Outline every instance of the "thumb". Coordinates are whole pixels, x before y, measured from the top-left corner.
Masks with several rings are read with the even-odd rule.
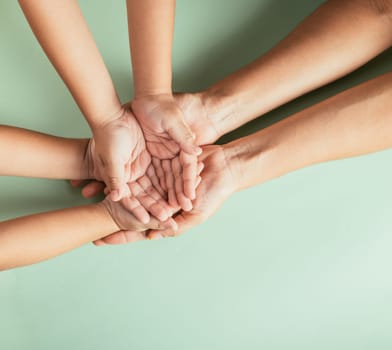
[[[183,212],[175,217],[175,222],[179,228],[177,230],[173,230],[173,228],[168,228],[161,230],[151,230],[148,235],[149,239],[154,239],[155,235],[166,237],[172,237],[180,235],[204,221],[202,217],[198,214],[194,214],[191,212]]]
[[[106,167],[106,177],[107,181],[106,185],[108,186],[110,192],[109,197],[112,201],[119,201],[122,197],[122,189],[125,184],[124,183],[125,170],[123,164],[120,162],[109,162]]]
[[[201,148],[195,144],[195,136],[190,128],[181,116],[176,118],[170,119],[170,123],[168,126],[167,131],[170,136],[175,141],[180,145],[181,149],[187,153],[196,155],[200,155],[202,152]]]

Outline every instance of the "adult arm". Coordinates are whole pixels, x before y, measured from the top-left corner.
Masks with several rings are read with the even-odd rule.
[[[190,96],[179,96],[178,100],[186,115],[186,119],[196,133],[199,144],[211,143],[224,134],[265,113],[295,98],[344,76],[358,68],[392,45],[392,0],[328,0],[301,23],[285,38],[271,50],[250,64],[228,76],[201,93]],[[209,120],[210,124],[208,129],[198,130],[200,118]]]
[[[180,229],[176,232],[167,231],[155,234],[171,235],[179,234],[204,221],[216,211],[227,197],[234,192],[268,181],[298,169],[318,163],[376,152],[392,147],[392,72],[384,75],[346,91],[256,133],[222,146],[208,146],[203,153],[205,167],[202,175],[202,182],[198,188],[193,210],[189,213],[183,212],[175,218]]]

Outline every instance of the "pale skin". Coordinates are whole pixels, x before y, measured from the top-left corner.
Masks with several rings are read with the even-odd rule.
[[[195,145],[195,136],[191,129],[186,122],[182,111],[172,94],[172,49],[175,9],[175,0],[127,0],[128,23],[134,82],[134,98],[131,105],[144,133],[147,148],[152,156],[162,161],[177,158],[179,164],[183,170],[183,188],[178,188],[178,196],[188,198],[184,200],[178,200],[174,197],[169,197],[169,201],[174,207],[178,202],[184,210],[190,210],[192,206],[191,200],[195,198],[195,185],[197,177],[197,156],[202,150]]]
[[[133,181],[145,174],[152,156],[166,157],[170,152],[170,159],[178,156],[181,149],[188,154],[182,162],[184,184],[183,193],[193,198],[197,179],[197,155],[201,150],[194,144],[192,133],[185,123],[178,107],[174,114],[172,100],[160,99],[165,95],[160,93],[159,106],[165,106],[168,112],[163,114],[164,118],[151,118],[152,110],[144,110],[144,102],[138,109],[138,122],[132,112],[130,106],[122,106],[107,69],[86,23],[76,0],[19,0],[20,5],[34,33],[48,57],[67,86],[91,128],[96,148],[100,161],[97,165],[100,169],[103,179],[110,191],[109,198],[115,202],[130,195],[127,182]],[[151,2],[130,1],[128,7],[132,9],[130,17],[136,24],[135,29],[129,28],[135,47],[132,51],[137,84],[136,97],[146,97],[144,87],[139,84],[141,80],[151,82],[152,86],[162,86],[168,84],[171,90],[171,42],[172,30],[169,25],[162,31],[146,17],[140,15],[157,17],[156,10],[163,11],[167,2],[161,0],[159,8]],[[162,54],[163,50],[157,55],[157,44],[161,39],[165,39],[166,54]],[[148,66],[136,57],[146,56]],[[144,41],[153,43],[145,48],[139,44]],[[174,4],[172,14],[168,13],[169,23],[174,17]],[[146,70],[152,73],[147,80],[145,74]],[[168,74],[162,74],[163,68],[168,69]],[[156,114],[155,103],[152,107]],[[157,59],[162,55],[162,62]]]
[[[264,56],[200,93],[178,95],[176,99],[194,133],[198,144],[205,145],[215,142],[219,137],[249,121],[305,93],[328,83],[353,71],[392,45],[392,1],[351,0],[347,1],[331,0],[324,4],[305,20],[279,44]],[[390,128],[391,117],[386,109],[378,110],[390,104],[390,75],[386,75],[312,108],[249,137],[224,146],[208,146],[208,155],[202,157],[205,167],[193,210],[189,214],[182,213],[175,219],[179,225],[178,234],[203,221],[213,213],[232,192],[270,179],[310,164],[372,152],[390,147],[388,134],[383,133]],[[354,111],[360,96],[364,98],[360,112],[363,119],[367,121],[367,128],[360,127]],[[236,169],[222,173],[222,165],[218,170],[214,164],[217,158],[221,163],[226,158],[228,169]],[[210,184],[216,181],[224,184],[213,188],[222,195],[208,196]],[[115,234],[97,243],[123,243]],[[370,126],[375,114],[363,114],[370,106],[380,119]],[[331,111],[335,111],[333,122],[325,121]],[[237,174],[241,172],[241,183],[233,179],[232,173]],[[344,104],[347,108],[344,115],[337,109]],[[340,141],[335,145],[327,143],[331,138]],[[328,137],[323,133],[325,125],[329,126]],[[367,143],[353,141],[353,135],[357,141],[366,137]],[[275,161],[273,155],[280,153],[279,162]],[[380,130],[378,122],[384,123],[385,129]],[[306,138],[297,138],[302,133],[306,133]],[[271,145],[261,144],[270,139]],[[301,158],[290,153],[295,151]],[[367,96],[366,89],[372,89]],[[315,152],[301,152],[310,149]],[[247,166],[252,170],[246,173]]]
[[[136,182],[128,184],[130,188],[135,187],[137,191],[136,198],[128,197],[119,202],[114,202],[107,199],[99,203],[27,216],[2,222],[0,222],[0,270],[8,269],[31,264],[53,257],[114,232],[130,241],[144,235],[145,228],[159,228],[176,227],[173,220],[161,216],[164,211],[161,207],[166,205],[157,192],[151,191],[153,176],[143,177]],[[38,177],[57,179],[69,178],[82,179],[89,179],[94,170],[97,157],[92,154],[89,146],[91,142],[86,139],[68,139],[51,136],[27,130],[12,127],[0,126],[0,175]],[[131,203],[140,215],[140,209],[146,208],[160,217],[161,221],[153,217],[149,218],[148,223],[143,223],[130,213],[128,208]],[[135,206],[135,201],[141,203],[139,211]]]

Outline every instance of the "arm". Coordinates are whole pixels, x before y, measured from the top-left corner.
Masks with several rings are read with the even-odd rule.
[[[14,219],[8,221],[0,222],[0,271],[20,266],[32,264],[58,255],[111,233],[119,231],[119,229],[104,206],[100,204],[95,204],[33,215]]]
[[[293,171],[313,164],[365,154],[382,150],[392,147],[392,73],[389,73],[340,94],[273,125],[254,134],[237,140],[223,146],[207,146],[203,153],[202,160],[205,165],[193,210],[188,213],[182,212],[176,218],[179,229],[176,233],[169,230],[162,232],[153,232],[151,236],[179,234],[201,223],[214,213],[232,193],[278,177]],[[111,243],[115,239],[111,236]]]
[[[81,12],[76,0],[20,0],[19,2],[32,29],[45,52],[64,81],[92,129],[98,152],[102,159],[101,167],[105,182],[113,192],[112,196],[114,200],[120,199],[126,191],[126,182],[130,179],[125,177],[124,169],[128,163],[137,164],[134,174],[143,174],[147,165],[140,166],[139,157],[145,148],[142,133],[132,114],[122,107],[109,74]]]
[[[199,144],[213,143],[220,136],[273,109],[308,92],[333,81],[355,70],[388,48],[392,45],[392,0],[329,0],[320,7],[271,50],[252,63],[218,82],[202,93],[177,97],[178,101],[185,113],[187,121],[196,134]],[[200,129],[200,118],[206,121]]]
[[[173,223],[168,220],[163,223],[153,219],[147,225],[143,224],[134,217],[121,205],[106,199],[101,203],[42,213],[0,222],[0,271],[3,270],[35,263],[57,256],[87,243],[111,234],[116,233],[117,239],[125,239],[129,241],[137,241],[145,238],[144,231],[149,228],[155,229],[173,227]]]
[[[70,139],[57,137],[15,127],[5,126],[0,125],[0,175],[13,176],[39,177],[44,178],[62,179],[67,178],[82,179],[86,179],[90,178],[89,174],[87,157],[88,143],[89,139]]]
[[[172,94],[172,49],[175,8],[175,0],[127,0],[128,23],[134,82],[134,99],[132,103],[132,109],[144,132],[147,148],[151,155],[161,160],[173,159],[179,155],[180,150],[186,151],[191,157],[180,157],[183,168],[193,168],[191,178],[187,178],[187,174],[183,174],[184,192],[188,198],[193,199],[194,195],[196,179],[195,171],[197,164],[196,155],[202,151],[195,145],[194,136]]]

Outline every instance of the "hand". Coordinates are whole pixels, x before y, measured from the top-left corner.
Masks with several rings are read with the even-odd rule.
[[[205,146],[201,158],[205,166],[204,170],[201,174],[202,180],[196,191],[196,199],[193,204],[193,209],[189,212],[181,212],[174,218],[178,226],[177,231],[170,228],[159,231],[155,230],[145,233],[143,237],[139,235],[136,240],[134,236],[126,237],[123,235],[115,233],[100,240],[98,245],[109,244],[122,244],[144,239],[157,239],[169,236],[176,236],[201,223],[210,217],[236,189],[237,185],[232,170],[231,164],[228,164],[225,152],[222,146]]]
[[[186,122],[188,124],[195,136],[195,141],[197,145],[204,145],[213,144],[221,135],[219,126],[216,121],[217,119],[217,113],[220,113],[222,108],[211,108],[209,103],[206,100],[204,93],[176,93],[174,96],[175,101],[182,111]],[[218,109],[215,114],[214,109]]]
[[[193,209],[189,212],[182,211],[174,218],[179,228],[175,231],[169,228],[161,231],[152,230],[148,235],[152,239],[168,236],[176,236],[203,222],[213,215],[223,203],[237,188],[236,178],[233,174],[232,168],[232,164],[229,164],[224,150],[222,146],[213,145],[204,147],[202,156],[200,158],[204,165],[204,169],[201,175],[202,180],[196,191],[196,198],[193,204]]]
[[[129,189],[126,183],[135,180],[144,174],[151,160],[146,147],[142,131],[134,116],[129,109],[123,108],[117,117],[102,125],[93,128],[93,139],[89,144],[88,151],[91,162],[89,166],[91,172],[90,177],[95,179],[104,181],[110,191],[110,200],[117,201],[129,195]]]
[[[190,200],[194,200],[196,179],[195,170],[197,167],[197,155],[201,154],[201,149],[195,145],[195,136],[185,121],[182,111],[176,103],[172,95],[168,94],[161,94],[136,98],[132,103],[132,109],[142,128],[145,138],[147,148],[152,156],[160,160],[170,160],[179,156],[179,165],[183,170],[182,185],[185,196]]]
[[[156,219],[152,218],[147,225],[142,223],[118,202],[114,202],[106,198],[101,204],[104,206],[118,226],[119,231],[114,233],[115,241],[116,244],[134,242],[146,239],[146,230],[154,228],[154,229],[175,228],[172,221],[168,220],[165,222],[161,222]],[[104,238],[105,241],[99,240],[92,242],[97,246],[111,244],[111,235]]]

